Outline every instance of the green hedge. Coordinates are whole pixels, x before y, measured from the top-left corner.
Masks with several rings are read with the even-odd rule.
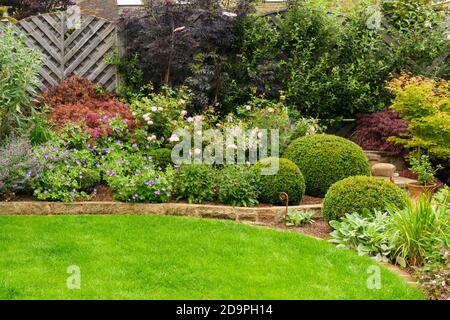
[[[306,181],[306,194],[318,197],[323,197],[331,185],[338,181],[350,176],[361,175],[370,175],[370,168],[368,160],[363,151],[358,145],[346,139],[334,135],[318,134],[299,138],[293,141],[284,152],[283,157],[292,161],[297,164],[304,176]]]
[[[367,209],[373,213],[373,209],[382,210],[386,209],[386,205],[390,203],[402,208],[406,205],[407,193],[391,182],[372,177],[362,176],[355,176],[347,178],[336,183],[329,189],[324,200],[322,214],[329,221],[334,220],[338,220],[346,214],[356,212],[361,213],[363,209]]]
[[[163,169],[165,169],[168,165],[172,164],[171,153],[171,149],[165,148],[161,148],[153,150],[152,149],[149,153],[152,157],[153,162],[157,168],[159,166]]]
[[[300,203],[305,191],[305,181],[303,175],[297,165],[288,159],[271,157],[263,159],[253,166],[252,169],[259,177],[258,188],[259,193],[258,198],[259,202],[263,203],[278,204],[285,204],[279,197],[280,192],[286,192],[289,197],[289,203],[295,205]],[[263,175],[261,170],[264,168],[273,167],[279,165],[276,174]]]

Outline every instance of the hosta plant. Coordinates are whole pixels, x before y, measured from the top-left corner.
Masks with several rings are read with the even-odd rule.
[[[315,222],[314,220],[315,212],[310,210],[297,210],[289,209],[289,210],[286,216],[286,226],[296,226],[294,227],[302,226],[306,224],[314,224]]]

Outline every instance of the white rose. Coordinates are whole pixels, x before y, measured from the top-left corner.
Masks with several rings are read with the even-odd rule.
[[[147,122],[148,125],[153,125],[154,123],[154,122],[150,120],[148,121]]]
[[[154,106],[150,108],[152,109],[151,110],[152,112],[156,112],[158,109],[158,108]]]
[[[183,116],[187,115],[187,111],[186,110],[182,110],[181,113],[182,117]]]

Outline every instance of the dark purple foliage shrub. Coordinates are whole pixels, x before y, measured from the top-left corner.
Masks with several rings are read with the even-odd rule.
[[[8,144],[0,148],[0,198],[9,194],[29,190],[31,184],[39,175],[42,169],[42,166],[33,155],[33,150],[29,141],[25,139],[14,139]]]
[[[235,36],[233,29],[240,20],[245,17],[252,7],[244,0],[238,1],[237,5],[232,8],[224,9],[219,0],[194,0],[189,2],[168,0],[153,0],[146,3],[142,9],[129,11],[120,17],[119,24],[127,39],[126,48],[130,57],[137,55],[139,59],[138,64],[143,73],[144,83],[151,82],[156,85],[165,84],[179,85],[183,83],[186,78],[192,75],[191,65],[195,55],[200,54],[208,55],[213,53],[221,56],[230,54]]]
[[[408,133],[408,123],[404,120],[401,117],[398,113],[390,111],[381,111],[375,113],[357,115],[357,124],[356,131],[353,137],[354,141],[366,150],[385,151],[399,153],[403,151],[401,146],[386,140],[392,136],[398,136],[405,133]]]
[[[30,16],[61,10],[66,10],[70,5],[74,4],[74,1],[68,0],[2,0],[0,3],[1,6],[7,6],[11,7],[9,12],[17,19],[23,19]]]

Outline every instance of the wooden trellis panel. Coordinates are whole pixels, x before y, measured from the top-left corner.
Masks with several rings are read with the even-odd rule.
[[[117,41],[115,25],[104,19],[88,15],[81,15],[80,23],[76,29],[67,29],[67,17],[65,13],[55,13],[35,16],[22,20],[16,26],[27,35],[27,45],[40,51],[43,55],[43,67],[40,71],[40,91],[57,84],[68,76],[75,74],[102,85],[111,91],[115,90],[117,83],[115,67],[104,62],[105,57],[116,49]]]

